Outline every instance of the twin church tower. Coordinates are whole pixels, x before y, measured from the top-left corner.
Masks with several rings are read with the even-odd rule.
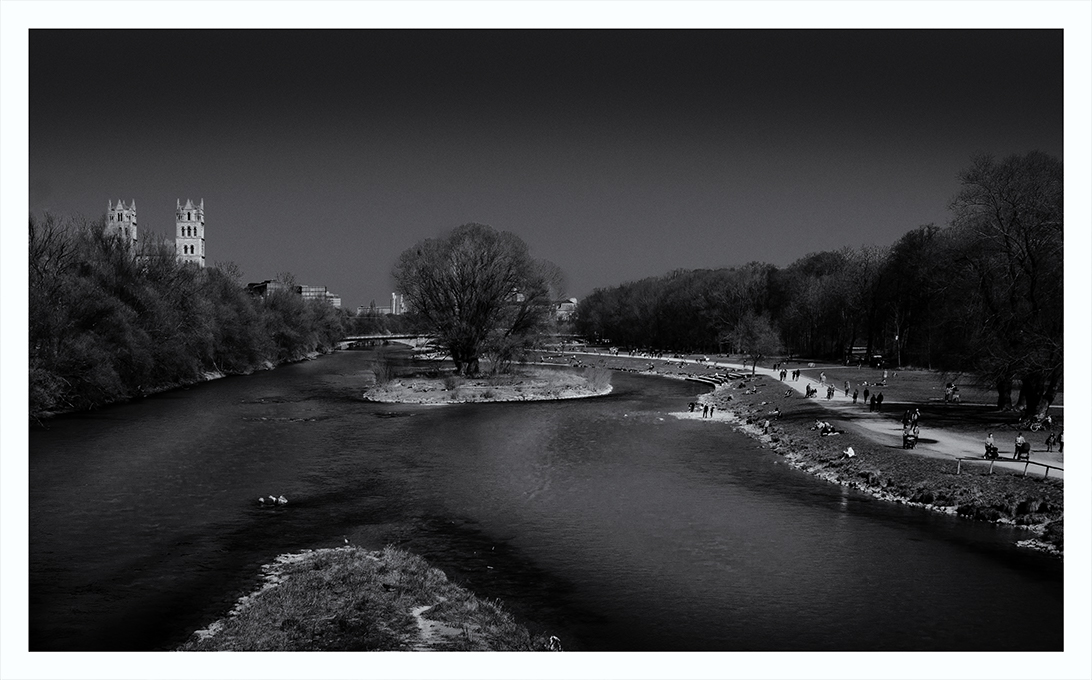
[[[176,256],[179,262],[193,263],[200,267],[205,267],[205,227],[203,198],[197,206],[189,198],[183,206],[180,200],[176,201]],[[134,248],[138,245],[138,232],[135,199],[128,205],[119,199],[116,206],[109,200],[105,232],[109,236],[115,236]]]

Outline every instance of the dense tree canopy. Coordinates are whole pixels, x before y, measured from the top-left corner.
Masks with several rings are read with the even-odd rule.
[[[420,317],[450,355],[459,373],[477,374],[481,357],[492,359],[494,371],[502,369],[522,350],[534,345],[540,334],[547,329],[553,318],[554,302],[562,294],[560,270],[549,261],[532,259],[525,243],[511,232],[499,232],[486,225],[467,223],[439,237],[422,241],[402,253],[393,273],[397,290],[405,296],[407,306]]]
[[[575,326],[579,333],[629,347],[653,347],[678,351],[743,353],[753,360],[771,353],[757,348],[776,346],[763,329],[768,326],[788,355],[842,360],[853,346],[885,355],[893,364],[929,367],[966,375],[998,389],[998,406],[1009,407],[1011,387],[1020,386],[1018,406],[1030,415],[1041,414],[1053,400],[1063,376],[1063,252],[1062,163],[1055,158],[1036,152],[999,161],[987,156],[978,157],[958,176],[962,189],[951,204],[952,226],[924,225],[905,234],[888,248],[866,247],[808,254],[784,268],[758,263],[717,270],[680,271],[595,291],[580,302]]]
[[[29,269],[30,409],[31,415],[91,407],[193,381],[210,372],[239,373],[301,357],[307,353],[332,346],[342,335],[342,314],[325,303],[310,303],[287,291],[256,299],[244,292],[233,267],[203,268],[177,263],[174,244],[153,241],[137,254],[117,239],[103,235],[102,222],[83,223],[48,215],[40,219],[32,216],[29,225]]]
[[[972,340],[961,359],[999,386],[999,406],[1003,406],[1013,380],[1021,381],[1020,401],[1029,412],[1041,411],[1052,398],[1062,378],[1063,356],[1063,170],[1061,161],[1041,153],[1034,152],[997,161],[992,156],[980,156],[959,176],[963,189],[951,205],[958,242],[956,246],[965,288],[958,306]]]

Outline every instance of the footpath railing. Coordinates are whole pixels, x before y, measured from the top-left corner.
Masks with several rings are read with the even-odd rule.
[[[957,475],[961,473],[961,465],[963,461],[989,462],[990,465],[988,474],[992,474],[993,467],[995,463],[1024,463],[1023,476],[1027,476],[1028,467],[1032,465],[1040,466],[1044,468],[1044,480],[1048,476],[1050,470],[1058,470],[1064,472],[1064,468],[1034,461],[1002,458],[966,457],[957,458]]]

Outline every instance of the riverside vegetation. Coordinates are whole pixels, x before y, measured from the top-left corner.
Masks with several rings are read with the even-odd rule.
[[[998,160],[982,155],[958,175],[962,190],[951,203],[951,226],[925,225],[908,232],[890,246],[850,248],[808,254],[783,268],[759,262],[716,270],[680,270],[595,291],[580,301],[575,327],[579,335],[625,348],[656,348],[674,353],[742,353],[752,365],[764,357],[801,356],[841,363],[850,349],[857,346],[866,359],[880,353],[891,367],[917,367],[951,372],[995,391],[997,408],[1022,410],[1025,417],[1043,417],[1063,387],[1063,170],[1061,161],[1037,152]]]
[[[234,265],[205,268],[177,263],[173,243],[152,241],[138,255],[115,238],[104,236],[102,223],[47,216],[40,219],[31,216],[29,227],[29,395],[31,417],[39,419],[52,413],[88,409],[202,380],[212,375],[243,374],[328,350],[344,335],[344,313],[323,303],[307,301],[286,291],[258,299],[244,292]]]

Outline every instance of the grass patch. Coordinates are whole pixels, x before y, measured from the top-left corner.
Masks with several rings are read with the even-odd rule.
[[[266,587],[241,601],[228,617],[195,634],[179,651],[545,651],[549,640],[533,636],[495,601],[481,599],[447,579],[446,575],[416,555],[392,547],[378,552],[349,547],[281,556],[275,564],[264,567]]]

